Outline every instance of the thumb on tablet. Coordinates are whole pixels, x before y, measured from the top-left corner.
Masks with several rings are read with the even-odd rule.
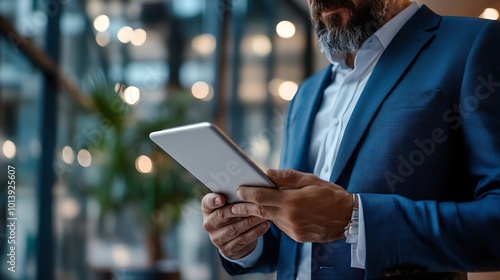
[[[202,200],[202,210],[207,212],[211,212],[225,205],[225,198],[223,195],[216,193],[210,193],[206,195],[205,195]]]

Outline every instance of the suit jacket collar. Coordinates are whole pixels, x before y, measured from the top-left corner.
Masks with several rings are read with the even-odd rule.
[[[404,76],[405,72],[428,42],[435,36],[435,30],[439,27],[441,16],[434,13],[425,4],[417,12],[401,29],[382,55],[365,87],[350,119],[341,143],[335,165],[329,180],[336,183],[359,144],[382,103],[391,92],[395,86]]]
[[[293,107],[298,108],[290,113],[290,121],[295,124],[290,129],[287,141],[289,146],[296,149],[292,151],[285,149],[283,153],[282,168],[289,168],[304,172],[312,172],[312,166],[308,163],[308,159],[311,134],[316,114],[318,110],[322,100],[324,90],[331,81],[332,76],[331,65],[318,73],[302,84],[300,91],[303,94],[298,94],[293,101],[297,106],[290,105],[292,109]]]

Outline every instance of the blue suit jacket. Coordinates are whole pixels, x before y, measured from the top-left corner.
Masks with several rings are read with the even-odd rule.
[[[468,18],[442,17],[423,6],[398,33],[379,60],[363,92],[348,124],[330,180],[352,192],[361,194],[365,218],[367,251],[366,270],[350,269],[350,245],[343,240],[326,244],[329,257],[321,259],[318,266],[339,267],[328,272],[332,279],[371,279],[408,271],[439,272],[500,270],[500,22]],[[290,106],[286,121],[285,142],[282,152],[282,167],[311,172],[314,163],[308,162],[311,130],[325,88],[330,82],[331,68],[329,67],[303,82]],[[224,265],[230,273],[262,272],[278,270],[278,279],[293,279],[296,272],[298,244],[274,227],[265,236],[265,250],[256,267],[246,270],[224,261]]]

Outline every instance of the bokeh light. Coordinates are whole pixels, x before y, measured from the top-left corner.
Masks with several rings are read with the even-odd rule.
[[[130,105],[134,105],[138,103],[140,99],[141,95],[140,91],[137,87],[133,86],[130,86],[126,88],[123,94],[123,99],[126,103]]]
[[[78,201],[73,198],[68,197],[61,200],[58,204],[58,213],[61,213],[64,218],[69,219],[73,219],[77,217],[79,215],[80,211],[80,206],[78,202]]]
[[[93,24],[95,29],[100,32],[103,32],[109,29],[110,23],[109,17],[105,15],[98,15],[94,20]]]
[[[89,151],[85,149],[83,149],[78,152],[77,159],[78,163],[83,167],[88,167],[91,165],[92,159],[91,155]]]
[[[251,40],[251,48],[253,53],[258,56],[263,57],[264,57],[270,54],[272,50],[272,45],[268,37],[264,35],[255,35]]]
[[[12,141],[8,140],[4,142],[3,147],[3,152],[6,158],[12,159],[16,156],[16,152],[17,152],[16,146]]]
[[[132,45],[136,46],[140,46],[144,44],[146,42],[147,36],[147,32],[143,29],[137,29],[133,31],[133,33],[132,37],[130,41]]]
[[[290,38],[294,36],[296,31],[296,27],[295,26],[292,22],[288,21],[282,21],[277,24],[276,29],[277,34],[282,38]]]
[[[495,20],[499,19],[499,14],[498,10],[497,10],[493,8],[486,8],[480,16],[482,18],[486,19]]]
[[[198,99],[205,100],[210,97],[211,89],[210,85],[205,82],[200,81],[193,84],[193,85],[191,89],[193,96]]]
[[[238,96],[241,102],[245,104],[259,104],[265,101],[267,96],[267,91],[266,84],[256,80],[251,80],[247,81],[242,81],[238,88]]]
[[[284,81],[276,78],[276,79],[271,80],[268,85],[268,89],[270,93],[274,96],[280,97],[279,96],[279,88]]]
[[[192,41],[191,45],[194,50],[198,53],[203,56],[207,56],[213,53],[216,47],[216,41],[215,37],[209,34],[204,34],[202,35],[196,36]]]
[[[291,101],[295,95],[298,89],[298,85],[294,82],[290,81],[283,81],[279,87],[279,95],[283,100],[287,101]]]
[[[120,28],[117,34],[117,37],[119,41],[125,44],[125,43],[129,43],[133,36],[134,32],[134,30],[129,26],[125,26],[121,28]]]
[[[135,164],[137,171],[141,173],[146,174],[151,173],[153,170],[153,164],[150,158],[144,155],[141,155],[136,159]]]
[[[104,47],[108,45],[110,41],[111,40],[110,35],[107,31],[103,32],[98,32],[96,35],[96,41],[99,46]]]
[[[72,164],[74,162],[75,156],[74,152],[72,148],[68,146],[66,146],[62,149],[61,156],[62,160],[66,163],[68,164]]]

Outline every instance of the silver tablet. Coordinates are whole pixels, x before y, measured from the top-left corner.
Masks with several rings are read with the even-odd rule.
[[[150,138],[160,147],[205,185],[214,192],[223,194],[228,202],[232,203],[240,201],[236,194],[236,189],[242,185],[269,187],[276,187],[273,183],[257,165],[249,159],[239,147],[217,127],[213,124],[206,122],[168,129],[151,133]]]

